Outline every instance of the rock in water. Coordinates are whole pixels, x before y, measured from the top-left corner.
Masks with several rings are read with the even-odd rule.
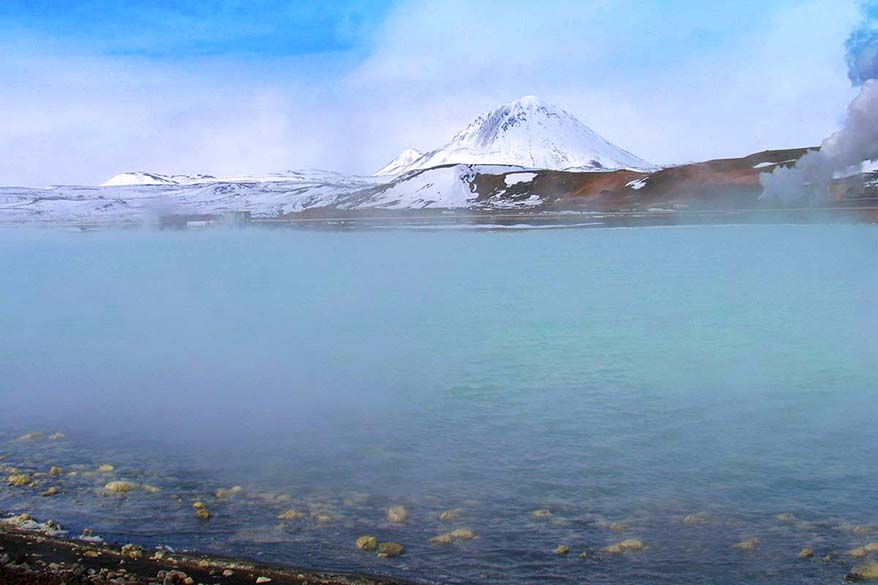
[[[404,546],[398,543],[390,542],[382,543],[378,546],[378,556],[383,557],[395,557],[405,554],[405,550]]]
[[[278,515],[277,519],[285,521],[297,521],[302,519],[306,516],[302,513],[291,509],[284,512]]]
[[[854,581],[871,580],[878,580],[878,562],[870,562],[855,566],[850,573],[845,576],[846,580]]]
[[[610,545],[602,549],[602,552],[610,554],[620,554],[627,551],[642,550],[644,547],[643,543],[639,540],[635,539],[627,539],[618,543]]]
[[[137,488],[137,485],[133,483],[125,481],[113,481],[106,484],[104,488],[106,491],[114,493],[126,493],[132,491]]]
[[[809,548],[803,548],[798,555],[799,558],[811,558],[815,555],[813,549]]]
[[[547,518],[552,516],[552,512],[547,509],[540,509],[532,512],[531,515],[533,518],[538,519]]]
[[[21,473],[23,474],[14,474],[10,475],[7,479],[7,484],[10,486],[25,486],[30,485],[32,481],[31,477],[27,474]]]
[[[706,514],[702,512],[690,514],[684,517],[683,522],[687,525],[693,526],[704,523],[706,519]]]
[[[458,520],[460,516],[460,510],[458,509],[443,511],[439,516],[440,521],[447,522],[452,522]]]
[[[865,557],[869,553],[878,552],[878,543],[872,542],[862,546],[851,550],[844,553],[848,556],[856,558],[861,558]]]
[[[365,551],[374,551],[378,549],[377,537],[365,535],[358,538],[357,539],[355,544],[357,549]]]
[[[103,464],[98,467],[98,471],[102,473],[112,473],[115,469],[113,465],[105,464]]]
[[[755,550],[759,546],[760,542],[759,539],[754,537],[740,542],[733,545],[733,548],[740,550],[749,551]]]
[[[476,537],[475,533],[469,529],[456,529],[452,531],[432,538],[428,542],[432,544],[450,544],[459,540],[471,540]]]
[[[397,505],[399,506],[394,506],[388,509],[387,516],[388,521],[395,523],[404,523],[408,517],[408,513],[406,507],[401,505]]]
[[[554,554],[559,555],[567,555],[570,551],[569,547],[565,545],[560,545],[553,550]]]
[[[195,515],[198,520],[205,521],[211,519],[211,514],[206,507],[200,507],[195,510]]]
[[[51,466],[49,470],[49,475],[54,476],[58,476],[62,474],[63,473],[63,469],[59,467],[55,466]]]

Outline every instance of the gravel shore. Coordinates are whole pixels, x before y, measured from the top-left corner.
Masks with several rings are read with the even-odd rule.
[[[299,571],[235,560],[191,554],[177,554],[164,551],[146,550],[130,545],[119,548],[101,544],[94,544],[0,526],[0,582],[4,585],[80,585],[106,583],[134,585],[245,585],[403,585],[404,582],[356,575],[326,574]]]

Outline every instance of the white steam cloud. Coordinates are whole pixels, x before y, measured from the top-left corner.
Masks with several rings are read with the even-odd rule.
[[[849,79],[856,86],[862,86],[860,92],[848,107],[845,119],[841,129],[823,141],[819,150],[807,152],[792,168],[777,167],[773,172],[762,174],[760,180],[764,190],[763,198],[789,202],[796,201],[814,202],[824,200],[829,196],[829,187],[836,173],[847,171],[865,161],[878,159],[878,2],[871,2],[864,6],[865,17],[861,25],[847,40],[846,47]]]

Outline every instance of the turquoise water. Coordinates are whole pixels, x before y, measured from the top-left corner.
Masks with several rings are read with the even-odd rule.
[[[88,526],[106,538],[241,555],[298,566],[388,574],[414,580],[462,583],[822,583],[839,580],[855,561],[840,553],[878,538],[878,229],[872,226],[812,225],[461,232],[399,231],[10,232],[0,233],[0,447],[5,463],[33,473],[56,464],[79,474],[41,480],[63,493],[42,499],[37,489],[0,487],[0,509],[55,518],[75,533]],[[385,560],[353,549],[353,540],[364,533],[405,544],[408,555]],[[161,492],[105,496],[99,488],[112,478],[156,485]],[[470,528],[479,538],[442,547],[426,540],[455,528]],[[599,549],[627,538],[640,539],[647,548],[612,556]],[[63,431],[63,440],[14,441],[18,434]],[[213,513],[210,522],[196,522],[190,504],[200,497]],[[384,512],[397,503],[408,507],[405,524],[388,523]],[[761,542],[755,551],[739,551],[731,546],[753,536]],[[234,497],[216,498],[214,490],[235,485],[245,488]],[[306,518],[282,524],[275,516],[291,508]],[[442,522],[438,513],[460,508],[459,521]],[[117,466],[112,475],[91,473],[102,462]],[[817,551],[813,560],[796,557],[804,546]],[[551,553],[561,543],[572,548],[567,557]],[[551,510],[548,518],[533,518],[536,509]]]

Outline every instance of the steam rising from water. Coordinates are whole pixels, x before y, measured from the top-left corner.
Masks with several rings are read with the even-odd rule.
[[[866,160],[878,159],[878,68],[878,2],[864,5],[865,18],[861,25],[849,38],[846,43],[848,75],[854,86],[862,86],[860,93],[850,104],[842,128],[835,134],[824,140],[819,150],[807,152],[793,168],[778,167],[773,172],[762,174],[760,178],[764,191],[763,198],[767,199],[819,201],[828,197],[830,185],[835,174],[849,170]]]

